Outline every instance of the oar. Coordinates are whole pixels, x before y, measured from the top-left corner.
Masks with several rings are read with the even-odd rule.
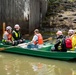
[[[0,47],[0,51],[2,51],[8,49],[15,48],[16,47],[20,47],[18,46],[12,46],[8,47],[4,48],[5,47],[1,48]]]
[[[48,38],[42,41],[45,41],[43,42],[47,41],[51,41],[52,39],[52,37],[50,37]]]

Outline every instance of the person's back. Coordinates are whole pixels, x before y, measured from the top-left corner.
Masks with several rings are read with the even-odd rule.
[[[72,35],[74,34],[74,30],[73,29],[69,29],[71,30],[68,30],[68,34],[65,39],[66,48],[69,49],[73,48],[72,47]]]
[[[70,37],[66,38],[65,37],[65,41],[66,47],[67,49],[71,49],[72,47],[72,38]]]
[[[67,50],[66,45],[66,40],[65,42],[66,38],[64,37],[63,36],[61,43],[61,49],[62,47],[61,51],[64,52],[68,51]]]
[[[65,38],[63,34],[62,35],[62,31],[58,31],[56,34],[57,36],[57,40],[54,46],[55,47],[55,51],[61,51],[65,52],[66,51],[65,42]]]

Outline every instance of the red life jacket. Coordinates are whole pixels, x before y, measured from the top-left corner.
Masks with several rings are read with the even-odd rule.
[[[7,35],[8,39],[8,40],[12,41],[12,35],[10,34]]]
[[[72,39],[70,38],[66,38],[65,40],[66,48],[72,48]]]

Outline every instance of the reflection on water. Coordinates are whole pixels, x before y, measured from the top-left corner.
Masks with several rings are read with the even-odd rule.
[[[10,54],[6,53],[8,54],[4,53],[0,53],[0,75],[76,75],[76,62],[69,62],[54,60],[46,59],[33,57],[29,56],[18,55]]]

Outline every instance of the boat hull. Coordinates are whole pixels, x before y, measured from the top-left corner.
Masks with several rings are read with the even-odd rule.
[[[59,52],[53,51],[52,53],[51,49],[51,46],[48,46],[37,50],[31,49],[27,49],[15,46],[13,47],[8,48],[8,46],[0,45],[0,48],[4,48],[2,47],[6,48],[0,52],[5,52],[19,54],[28,55],[40,57],[43,57],[52,59],[65,60],[65,61],[68,60],[76,59],[76,52]]]

